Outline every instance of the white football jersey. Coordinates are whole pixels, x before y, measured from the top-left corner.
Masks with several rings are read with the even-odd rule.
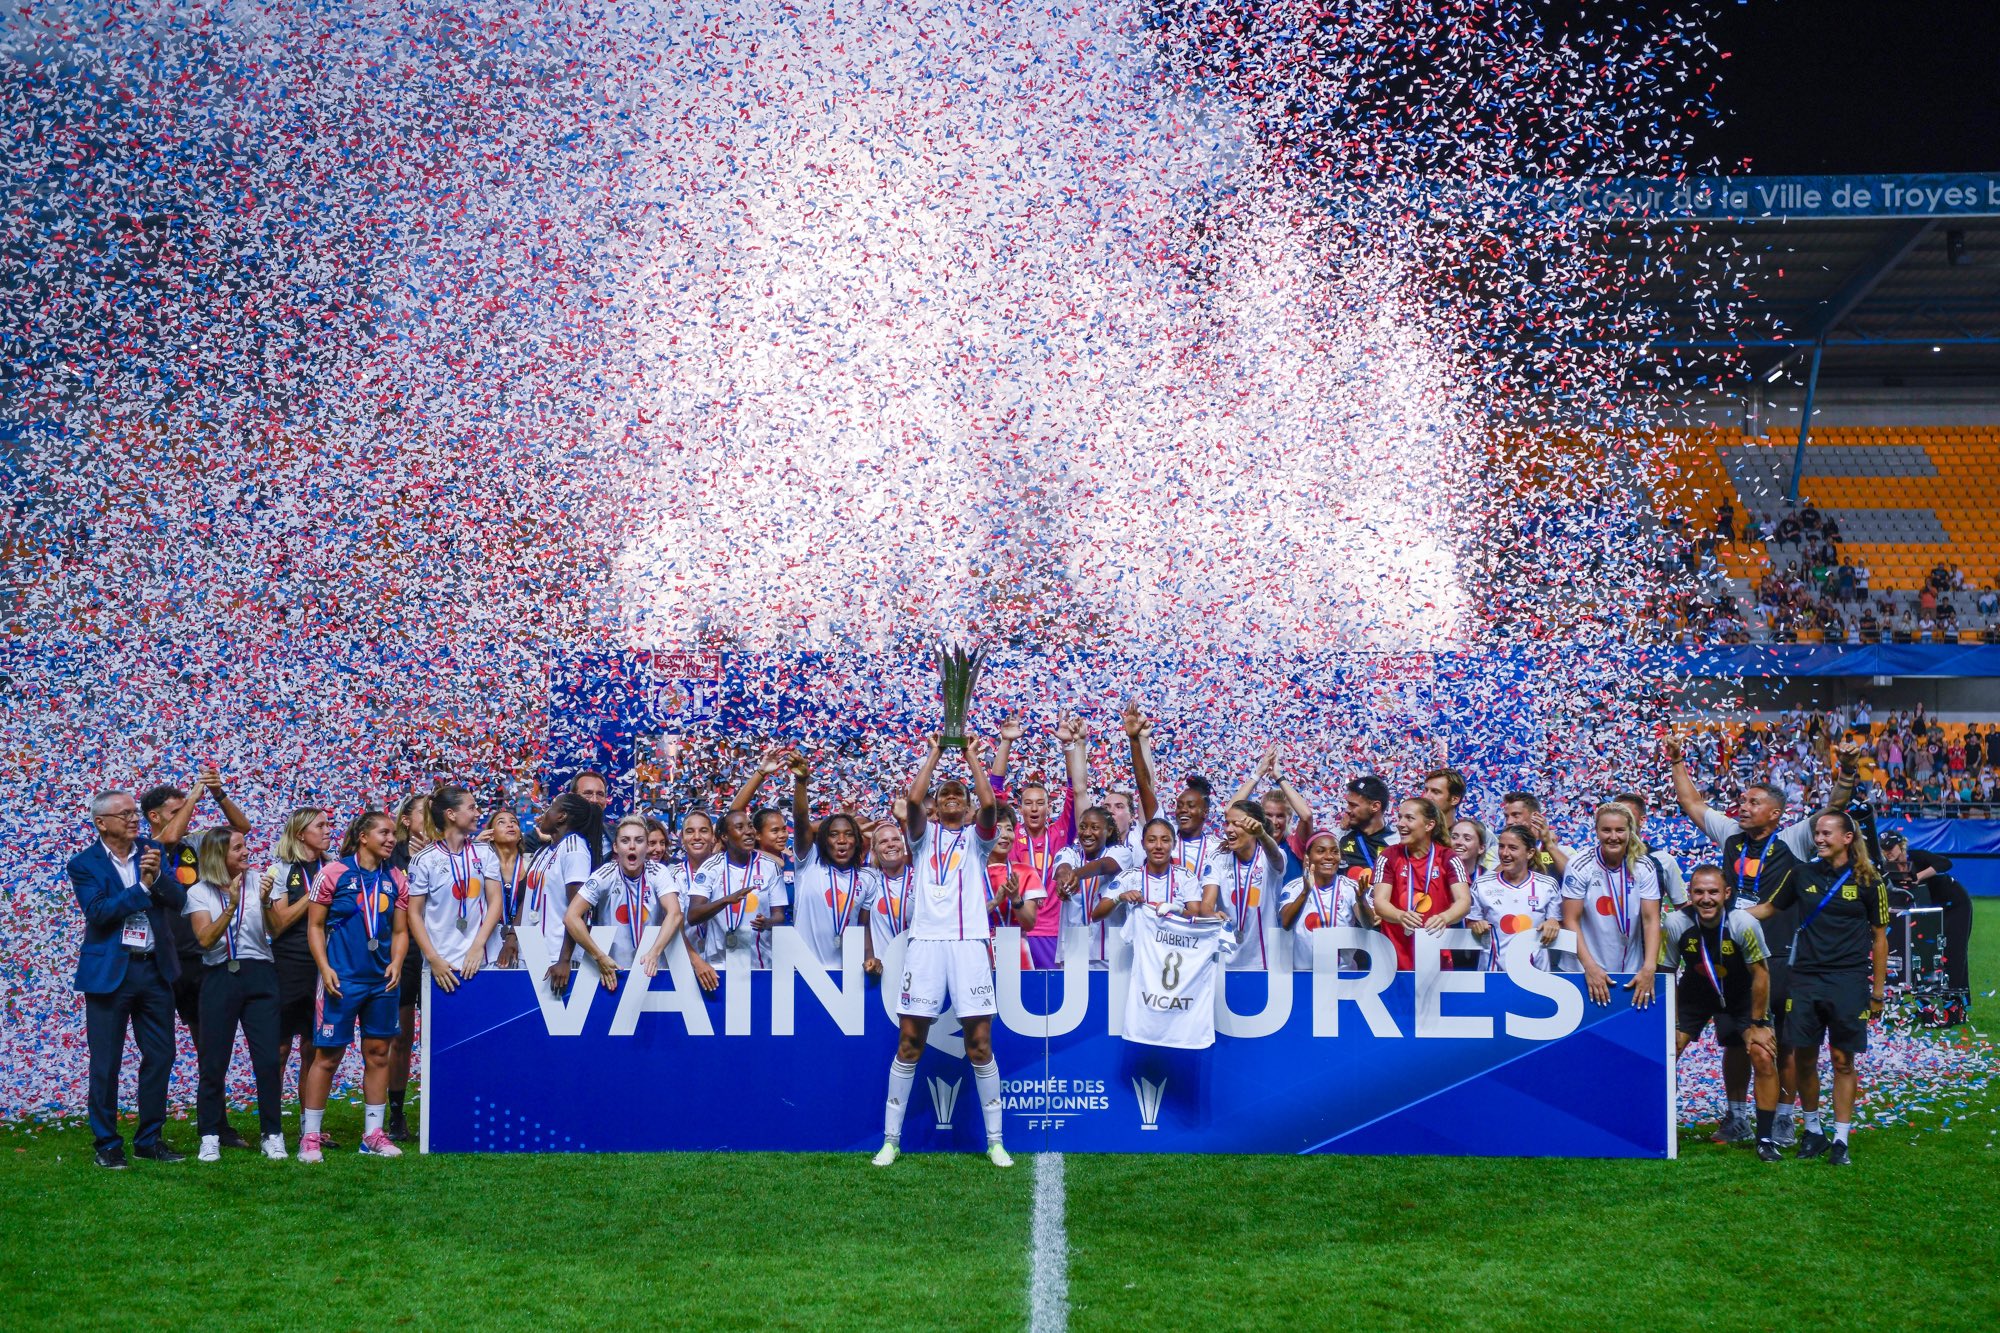
[[[1344,874],[1336,874],[1333,883],[1323,886],[1309,886],[1304,877],[1293,879],[1283,887],[1279,903],[1280,909],[1287,908],[1302,895],[1309,898],[1291,929],[1295,971],[1312,971],[1314,966],[1313,932],[1326,927],[1364,927],[1365,923],[1359,912],[1358,895],[1362,890],[1354,879]],[[1342,970],[1365,970],[1367,965],[1357,950],[1343,949],[1338,952],[1337,963]]]
[[[1267,926],[1275,925],[1275,915],[1284,882],[1284,866],[1281,858],[1275,867],[1260,843],[1246,863],[1227,848],[1218,849],[1208,860],[1200,874],[1201,885],[1216,885],[1217,903],[1239,946],[1229,965],[1233,968],[1261,970],[1270,968],[1269,951],[1276,946],[1275,938],[1268,938]]]
[[[552,962],[567,955],[565,915],[573,891],[589,879],[592,872],[589,851],[581,837],[571,833],[553,846],[545,846],[536,853],[521,876],[520,890],[521,918],[517,929],[535,929],[542,937]]]
[[[1581,934],[1597,964],[1609,973],[1634,973],[1644,965],[1642,901],[1659,901],[1661,894],[1655,869],[1645,860],[1605,867],[1596,848],[1571,858],[1562,886],[1562,898],[1582,901]],[[1565,967],[1580,969],[1580,956],[1565,956]]]
[[[991,928],[988,910],[989,883],[986,868],[994,840],[981,835],[976,822],[950,830],[932,820],[913,850],[915,902],[909,931],[913,939],[946,940],[991,940]]]
[[[886,956],[891,941],[908,930],[914,906],[916,877],[914,865],[907,865],[892,876],[876,869],[869,921],[875,956],[879,959]]]
[[[1132,951],[1132,964],[1125,1004],[1124,1039],[1137,1043],[1186,1049],[1203,1049],[1213,1045],[1215,1036],[1215,989],[1220,969],[1235,946],[1234,937],[1220,917],[1186,918],[1146,906],[1129,912],[1123,930]]]
[[[604,863],[585,883],[578,895],[590,905],[592,920],[617,927],[608,951],[619,969],[631,969],[648,926],[664,920],[664,897],[675,894],[666,866],[648,861],[637,877],[628,878],[615,860]]]
[[[461,966],[486,915],[485,880],[499,878],[497,858],[492,849],[469,841],[454,855],[441,840],[428,845],[411,863],[409,873],[411,911],[420,911],[435,950],[455,967]],[[489,939],[481,962],[496,961],[501,941],[498,928]]]
[[[1089,930],[1091,942],[1088,960],[1094,963],[1106,963],[1108,938],[1111,931],[1116,928],[1117,914],[1098,920],[1091,920],[1091,914],[1106,894],[1113,891],[1117,875],[1079,876],[1078,893],[1063,901],[1062,929],[1065,933],[1076,926]],[[1079,844],[1072,843],[1057,853],[1053,867],[1079,869],[1087,860]],[[1125,861],[1124,848],[1113,846],[1106,849],[1103,855],[1123,865]]]
[[[1470,894],[1471,903],[1466,920],[1484,920],[1490,927],[1482,956],[1482,967],[1491,972],[1504,970],[1502,951],[1510,940],[1524,932],[1537,932],[1544,921],[1561,920],[1561,897],[1553,878],[1531,870],[1522,884],[1507,881],[1498,870],[1482,872],[1473,883]],[[1533,965],[1542,971],[1552,970],[1548,949],[1538,943],[1533,947]]]
[[[748,948],[755,968],[768,968],[771,956],[769,930],[752,930],[750,923],[776,906],[786,905],[782,863],[762,852],[754,852],[748,864],[734,865],[726,854],[717,854],[695,870],[690,894],[714,903],[749,888],[748,897],[708,918],[703,947],[703,957],[713,965],[722,965],[729,947]]]
[[[1116,896],[1137,890],[1141,895],[1140,906],[1156,906],[1166,908],[1179,904],[1198,904],[1203,894],[1196,875],[1172,863],[1164,873],[1152,873],[1142,864],[1119,875],[1109,891]],[[1123,909],[1113,919],[1121,924],[1129,909]]]
[[[841,870],[823,863],[816,847],[808,847],[805,859],[796,868],[792,889],[793,903],[792,922],[822,965],[834,970],[843,966],[842,934],[850,926],[869,926],[879,883],[878,872],[864,866],[851,870]]]

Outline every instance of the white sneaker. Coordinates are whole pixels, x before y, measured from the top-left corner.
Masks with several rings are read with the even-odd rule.
[[[1004,1148],[1000,1142],[991,1142],[987,1149],[987,1155],[994,1166],[1004,1168],[1013,1166],[1013,1160]]]
[[[221,1156],[219,1135],[205,1135],[201,1137],[197,1157],[200,1162],[218,1162]]]
[[[879,1167],[886,1167],[892,1164],[900,1154],[898,1141],[886,1139],[884,1143],[872,1159],[872,1165]]]
[[[286,1160],[288,1155],[283,1135],[279,1133],[264,1136],[261,1144],[263,1154],[268,1160],[279,1161]]]

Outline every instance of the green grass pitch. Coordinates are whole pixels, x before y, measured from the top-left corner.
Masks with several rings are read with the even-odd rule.
[[[1016,1328],[1026,1323],[1034,1159],[1001,1173],[978,1157],[907,1157],[885,1172],[852,1155],[414,1157],[387,1164],[340,1153],[313,1171],[232,1151],[224,1162],[97,1172],[81,1129],[0,1132],[0,1291],[12,1328],[190,1326],[382,1330],[386,1327]],[[1952,1128],[1859,1133],[1852,1171],[1788,1162],[1775,1168],[1685,1134],[1677,1162],[1145,1156],[1066,1158],[1070,1325],[1080,1328],[1911,1329],[2000,1328],[2000,1097],[1987,1092],[1956,1111]],[[2000,904],[1981,902],[1973,972],[1989,990],[2000,977]],[[359,1110],[336,1102],[328,1124],[350,1146],[358,1139]],[[1974,1018],[1990,1033],[2000,1028],[2000,1001],[1979,999]],[[168,1136],[191,1154],[192,1127],[173,1121]]]

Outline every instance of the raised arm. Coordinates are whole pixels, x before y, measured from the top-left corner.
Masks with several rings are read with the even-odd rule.
[[[938,735],[928,735],[926,753],[906,792],[908,838],[913,849],[923,835],[926,822],[924,808],[930,788],[930,784],[942,754],[942,745]]]
[[[794,751],[786,757],[794,781],[793,805],[794,858],[797,863],[803,864],[816,836],[816,829],[810,817],[809,799],[810,767],[802,754]]]
[[[1149,820],[1158,815],[1158,805],[1151,758],[1146,745],[1147,722],[1135,701],[1128,701],[1123,712],[1122,725],[1130,743],[1135,788],[1138,794],[1142,819]]]
[[[775,749],[766,754],[732,797],[728,812],[749,810],[756,793],[765,781],[785,767],[784,751]]]
[[[1070,833],[1074,835],[1083,812],[1090,804],[1088,769],[1087,737],[1080,719],[1066,715],[1058,721],[1055,733],[1062,750],[1070,791]]]
[[[974,791],[978,804],[977,823],[981,838],[991,839],[997,831],[997,802],[980,751],[980,743],[976,737],[968,737],[965,750],[966,760],[971,773]]]
[[[212,768],[203,774],[204,780],[218,807],[230,827],[239,833],[248,834],[251,830],[251,823],[248,817],[225,791],[222,778],[218,772]],[[188,804],[193,805],[192,797]]]
[[[999,729],[994,759],[990,769],[990,779],[995,782],[1002,782],[1008,772],[1012,748],[1024,733],[1024,727],[1018,715],[1005,720]]]
[[[1229,804],[1233,805],[1239,802],[1251,800],[1254,796],[1259,779],[1273,771],[1275,760],[1275,746],[1267,748],[1257,763],[1232,795]]]
[[[1664,744],[1665,753],[1670,763],[1670,772],[1676,800],[1684,814],[1698,829],[1704,829],[1709,807],[1698,792],[1688,771],[1683,751],[1678,738],[1669,735]]]

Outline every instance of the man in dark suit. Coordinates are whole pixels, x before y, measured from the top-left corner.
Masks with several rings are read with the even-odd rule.
[[[92,815],[100,840],[68,861],[68,874],[87,923],[74,984],[84,994],[90,1067],[88,1109],[99,1167],[122,1170],[127,1163],[117,1121],[117,1091],[127,1024],[132,1027],[140,1055],[138,1091],[139,1121],[133,1155],[165,1163],[185,1160],[162,1139],[169,1077],[174,1056],[174,1003],[172,986],[179,973],[171,922],[183,909],[186,890],[171,876],[162,874],[159,847],[139,845],[140,811],[129,791],[105,791],[92,799]]]

